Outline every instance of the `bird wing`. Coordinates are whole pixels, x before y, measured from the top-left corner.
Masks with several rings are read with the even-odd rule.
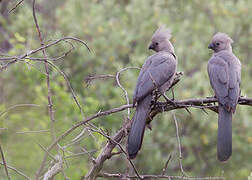
[[[224,58],[216,56],[214,56],[209,60],[208,67],[208,73],[210,80],[211,85],[219,102],[220,103],[229,111],[235,111],[236,106],[240,91],[240,87],[239,86],[240,82],[240,78],[239,71],[236,71],[235,66],[227,63]],[[230,60],[229,63],[233,63]]]
[[[156,53],[148,58],[143,66],[139,75],[134,94],[133,101],[134,103],[142,99],[147,95],[157,88],[161,87],[164,83],[171,79],[174,74],[175,74],[176,68],[176,62],[175,58],[171,55],[167,53]]]

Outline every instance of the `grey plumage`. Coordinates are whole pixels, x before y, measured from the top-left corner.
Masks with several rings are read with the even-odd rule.
[[[141,69],[136,86],[133,97],[133,105],[137,104],[136,112],[133,118],[133,123],[129,134],[128,141],[128,153],[130,158],[134,158],[137,154],[141,147],[147,118],[150,112],[150,108],[152,97],[152,93],[157,87],[159,91],[163,92],[169,88],[173,80],[176,69],[177,63],[176,58],[173,47],[169,40],[171,36],[170,30],[162,26],[156,31],[152,37],[152,42],[148,49],[152,49],[157,52],[148,58]]]
[[[240,94],[241,70],[241,64],[239,60],[232,52],[232,45],[233,41],[227,34],[223,33],[217,33],[213,38],[208,48],[212,49],[214,52],[208,63],[208,73],[210,80],[211,85],[214,90],[216,98],[217,98],[219,103],[218,128],[217,154],[217,156],[220,161],[226,161],[231,156],[232,152],[232,115],[235,111]]]

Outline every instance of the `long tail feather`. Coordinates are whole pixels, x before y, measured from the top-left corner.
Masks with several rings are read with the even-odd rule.
[[[128,152],[129,156],[131,159],[135,158],[137,154],[141,147],[144,134],[145,127],[146,123],[146,120],[150,112],[150,104],[153,96],[149,95],[142,100],[143,101],[138,102],[137,109],[136,107],[136,112],[133,118],[133,122],[128,138]]]
[[[232,152],[232,112],[227,111],[222,105],[219,105],[219,109],[218,126],[218,134],[217,151],[217,155],[219,160],[222,161],[226,161],[231,156]]]

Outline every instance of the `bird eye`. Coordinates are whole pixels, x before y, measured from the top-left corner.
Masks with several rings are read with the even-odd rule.
[[[155,44],[157,47],[159,43],[157,42]]]
[[[218,42],[215,44],[218,46],[221,44]]]

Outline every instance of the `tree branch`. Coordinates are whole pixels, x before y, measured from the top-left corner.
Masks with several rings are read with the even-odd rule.
[[[216,180],[225,179],[225,177],[201,177],[203,178],[197,177],[192,177],[176,176],[160,175],[139,175],[144,179],[167,179],[172,180],[172,179],[189,180]],[[100,173],[96,176],[100,177],[111,178],[117,178],[115,179],[124,178],[136,179],[139,177],[137,176],[132,176],[121,174],[114,174],[104,173]]]
[[[0,151],[2,158],[3,164],[5,169],[6,175],[8,179],[8,180],[12,180],[11,179],[9,175],[7,166],[6,162],[3,151],[1,145],[0,146]]]
[[[26,175],[20,171],[13,167],[6,164],[6,166],[7,168],[12,170],[16,172],[18,174],[22,176],[26,179],[29,180],[33,180]],[[2,162],[0,162],[1,165],[4,165],[4,163]]]
[[[44,65],[46,74],[47,90],[48,107],[49,115],[51,122],[51,130],[52,140],[54,141],[56,140],[55,125],[55,120],[53,106],[52,97],[52,93],[50,79],[49,69],[47,59],[46,51],[47,50],[43,49],[42,50],[43,55],[46,60],[44,61]],[[33,11],[33,17],[36,28],[40,42],[40,45],[43,46],[44,46],[44,44],[42,36],[39,25],[37,20],[35,6],[35,0],[33,0],[33,7],[32,5]],[[34,178],[38,179],[40,175],[44,165],[45,165],[45,161],[43,161],[40,167],[36,173],[36,177]],[[57,149],[58,151],[58,148]]]
[[[158,114],[165,111],[169,111],[177,109],[187,108],[191,107],[192,108],[207,109],[214,110],[215,112],[218,107],[217,105],[214,105],[214,103],[218,102],[216,98],[198,98],[194,99],[180,100],[175,100],[174,103],[168,102],[158,102],[154,105],[152,110],[150,114],[150,121]],[[104,163],[111,155],[112,150],[115,148],[116,144],[111,141],[109,141],[95,160],[95,162],[90,169],[85,177],[82,177],[82,179],[92,180],[96,178],[102,168]],[[119,143],[126,135],[125,133],[125,129],[130,129],[131,125],[131,122],[129,122],[124,125],[123,126],[112,138],[114,141]],[[93,118],[89,118],[89,120],[102,116],[110,114],[117,112],[122,111],[128,108],[132,108],[132,104],[128,105],[125,105],[118,108],[115,108],[107,111],[101,112],[97,115],[93,116]],[[247,105],[252,106],[252,98],[250,98],[240,97],[238,103],[238,104],[243,105]],[[162,177],[158,176],[156,177],[160,178]],[[164,177],[168,178],[168,175]],[[150,175],[151,179],[152,175]],[[185,177],[183,178],[187,178],[189,177]]]

